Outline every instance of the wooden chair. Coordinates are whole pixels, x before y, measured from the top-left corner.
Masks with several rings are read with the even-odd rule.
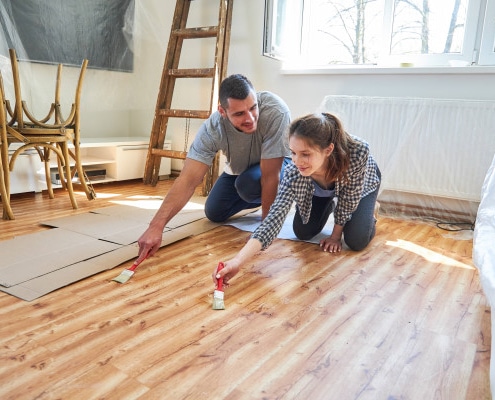
[[[50,156],[53,152],[57,158],[57,168],[62,187],[68,191],[73,208],[77,209],[77,203],[73,189],[84,191],[89,200],[96,198],[93,188],[82,167],[80,151],[80,100],[83,80],[87,66],[89,60],[83,60],[75,93],[75,98],[68,116],[64,118],[61,110],[60,95],[62,64],[58,65],[55,90],[55,98],[46,116],[39,120],[30,112],[26,102],[22,99],[20,77],[18,62],[15,49],[9,50],[12,69],[15,98],[14,108],[12,108],[9,101],[5,100],[5,107],[7,111],[7,120],[6,127],[8,144],[19,142],[23,144],[14,151],[10,158],[9,165],[9,171],[13,170],[17,156],[28,149],[35,148],[45,166],[45,173],[47,188],[50,198],[54,198],[51,176]]]
[[[14,219],[14,215],[10,203],[10,195],[9,172],[8,147],[6,123],[6,116],[5,97],[1,73],[0,74],[0,195],[2,203],[3,213],[3,219]]]

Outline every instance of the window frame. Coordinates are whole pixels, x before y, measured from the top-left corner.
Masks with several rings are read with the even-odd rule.
[[[483,26],[483,30],[481,36],[481,40],[479,56],[478,65],[495,65],[495,0],[486,0],[486,6],[484,16]]]
[[[378,68],[382,67],[399,66],[403,63],[410,63],[415,67],[449,67],[452,60],[452,67],[457,60],[468,66],[472,65],[487,66],[495,66],[495,0],[470,0],[466,17],[466,27],[462,50],[461,53],[406,55],[390,55],[389,51],[392,38],[391,34],[393,21],[393,0],[384,0],[384,24],[381,54],[377,64],[341,64],[337,66],[324,64],[316,65],[305,65],[304,46],[306,31],[305,21],[307,17],[304,8],[308,0],[265,0],[265,19],[263,55],[283,61],[290,68],[320,69],[325,68],[348,68],[353,69],[361,67]],[[302,7],[300,26],[295,26],[294,30],[300,33],[298,45],[298,54],[279,54],[274,46],[274,23],[278,23],[273,16],[273,6],[290,2],[291,7],[297,6]]]
[[[383,46],[380,59],[378,64],[383,65],[398,64],[406,62],[421,66],[445,66],[449,65],[449,61],[463,61],[469,65],[476,62],[476,57],[477,53],[475,50],[476,38],[481,4],[481,0],[469,0],[468,10],[467,10],[465,31],[461,53],[431,54],[395,55],[390,54],[389,49],[391,48],[393,23],[394,0],[385,0],[384,24],[388,27],[383,34]]]

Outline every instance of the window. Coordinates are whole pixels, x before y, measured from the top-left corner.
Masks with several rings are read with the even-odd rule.
[[[266,0],[264,54],[290,62],[308,66],[337,65],[398,65],[402,63],[411,63],[415,65],[495,65],[495,0],[302,0]]]
[[[479,60],[479,65],[495,65],[495,0],[488,0],[484,21],[481,44]]]

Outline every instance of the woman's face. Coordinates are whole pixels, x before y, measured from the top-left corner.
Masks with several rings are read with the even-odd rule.
[[[325,175],[329,156],[333,152],[334,145],[332,144],[325,149],[321,149],[318,147],[310,144],[307,139],[292,134],[289,140],[289,145],[292,155],[292,161],[297,167],[302,176]]]

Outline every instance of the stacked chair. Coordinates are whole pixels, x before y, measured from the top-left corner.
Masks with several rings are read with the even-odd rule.
[[[75,189],[84,192],[89,201],[97,197],[82,167],[80,147],[80,100],[83,80],[87,68],[88,60],[83,61],[81,67],[73,104],[66,119],[62,114],[60,99],[62,64],[58,65],[55,89],[55,97],[46,116],[38,120],[30,111],[26,102],[22,98],[18,58],[14,49],[9,49],[13,78],[15,101],[12,107],[10,100],[5,99],[5,92],[0,79],[3,106],[1,111],[4,121],[0,120],[2,127],[2,148],[3,180],[5,188],[5,195],[1,192],[4,208],[3,219],[14,219],[9,203],[9,181],[8,172],[13,171],[17,157],[26,150],[35,149],[44,164],[47,189],[50,198],[54,197],[51,178],[51,169],[50,156],[55,155],[57,163],[57,168],[62,187],[67,191],[73,208],[77,209],[77,202],[75,196]],[[8,149],[9,145],[16,142],[21,144],[8,159]]]

